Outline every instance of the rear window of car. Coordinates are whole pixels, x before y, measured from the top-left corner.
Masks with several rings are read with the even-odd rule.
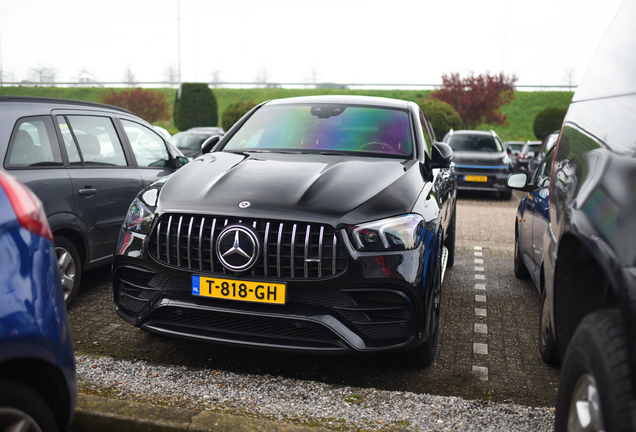
[[[498,140],[491,136],[479,135],[454,135],[449,139],[448,143],[454,151],[465,151],[488,152],[501,152],[504,150]]]
[[[413,144],[411,127],[408,113],[402,110],[374,107],[351,106],[332,104],[318,104],[314,105],[285,105],[265,106],[255,112],[224,146],[224,150],[246,150],[312,152],[318,153],[341,152],[373,156],[408,157],[413,154]]]
[[[171,137],[169,141],[177,147],[177,148],[181,149],[194,150],[192,149],[201,150],[201,144],[208,138],[213,134],[186,133],[181,134],[177,134]]]

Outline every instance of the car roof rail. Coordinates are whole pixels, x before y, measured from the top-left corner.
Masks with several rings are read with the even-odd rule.
[[[495,131],[494,130],[490,130],[491,134],[493,137],[497,137],[497,135]]]
[[[0,98],[0,102],[34,102],[58,104],[88,106],[96,108],[109,109],[118,111],[137,116],[136,114],[129,110],[120,107],[88,101],[45,97],[22,96],[8,95],[2,95]]]

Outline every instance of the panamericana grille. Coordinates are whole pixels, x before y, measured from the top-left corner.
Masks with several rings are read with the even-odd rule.
[[[195,271],[217,273],[227,272],[216,256],[216,241],[221,231],[228,225],[239,224],[250,227],[259,234],[262,241],[261,256],[257,264],[250,272],[252,276],[271,278],[321,278],[343,273],[347,267],[346,254],[334,228],[330,226],[300,222],[265,220],[245,218],[229,218],[204,215],[174,214],[163,214],[150,236],[149,250],[151,255],[161,263],[175,267]]]

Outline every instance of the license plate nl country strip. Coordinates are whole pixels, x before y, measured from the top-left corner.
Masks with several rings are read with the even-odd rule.
[[[282,283],[275,283],[239,280],[220,278],[212,278],[192,275],[192,295],[252,302],[278,304],[285,304],[286,294],[286,284]]]

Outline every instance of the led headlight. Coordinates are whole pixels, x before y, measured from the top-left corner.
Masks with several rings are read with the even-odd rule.
[[[142,234],[147,235],[150,231],[153,222],[154,214],[142,200],[136,197],[131,204],[128,210],[123,226],[125,230]]]
[[[347,229],[352,237],[354,245],[359,251],[373,251],[408,250],[417,248],[420,244],[423,238],[425,221],[420,215],[414,214],[408,214],[348,227]]]

